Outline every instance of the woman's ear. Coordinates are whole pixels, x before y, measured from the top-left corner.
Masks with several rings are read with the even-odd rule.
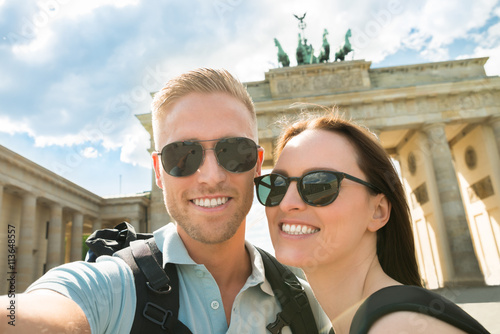
[[[368,230],[372,232],[376,232],[385,225],[388,221],[390,217],[391,208],[391,204],[387,198],[384,194],[379,194],[374,197],[374,203],[373,201],[374,206],[373,215],[371,220],[368,226]]]

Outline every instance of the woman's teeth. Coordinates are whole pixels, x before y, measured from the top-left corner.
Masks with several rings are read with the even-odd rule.
[[[281,230],[286,233],[288,234],[295,235],[303,235],[312,234],[317,232],[320,230],[317,228],[313,228],[309,226],[286,224],[282,224],[281,226]]]

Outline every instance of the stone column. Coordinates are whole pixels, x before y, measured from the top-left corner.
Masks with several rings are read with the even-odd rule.
[[[19,235],[16,239],[16,243],[18,248],[17,257],[17,268],[16,266],[18,277],[18,292],[22,292],[33,282],[34,264],[34,258],[33,254],[35,238],[34,234],[35,230],[36,208],[36,203],[37,199],[35,195],[31,193],[24,193],[21,216],[21,225],[19,229]]]
[[[0,215],[2,211],[2,207],[3,195],[4,187],[3,183],[0,182]],[[1,220],[1,215],[0,218]]]
[[[102,219],[98,217],[98,218],[95,219],[93,223],[93,231],[95,231],[101,229],[102,229]]]
[[[132,218],[130,222],[130,223],[134,228],[137,233],[140,232],[140,222],[139,218]]]
[[[72,225],[71,238],[71,242],[70,261],[77,261],[82,260],[82,254],[83,232],[83,214],[79,212],[75,212],[73,216]]]
[[[484,282],[474,250],[463,203],[461,198],[458,181],[456,177],[455,170],[453,165],[451,152],[446,137],[443,123],[434,123],[424,127],[423,130],[427,135],[430,152],[435,174],[435,179],[437,186],[441,208],[448,240],[452,263],[451,268],[455,271],[451,282],[445,282],[445,285],[478,284]]]
[[[497,149],[500,155],[500,115],[499,117],[495,117],[491,119],[489,123],[491,126],[493,130],[494,135],[497,146]]]
[[[63,211],[62,225],[60,237],[61,239],[61,246],[60,261],[61,263],[65,263],[67,262],[66,258],[67,258],[66,254],[67,250],[67,244],[71,241],[66,239],[66,232],[67,226],[70,220],[71,220],[68,216],[68,214],[65,215]],[[69,255],[68,258],[69,260]]]
[[[61,252],[62,242],[61,238],[62,228],[62,205],[55,203],[51,205],[51,218],[49,222],[48,240],[47,257],[47,263],[46,267],[47,271],[61,264],[60,257],[61,259]]]

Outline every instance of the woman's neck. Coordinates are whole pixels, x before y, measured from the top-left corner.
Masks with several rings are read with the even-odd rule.
[[[319,303],[332,322],[336,334],[348,333],[351,321],[360,304],[369,296],[384,287],[401,284],[388,276],[383,270],[375,253],[373,255],[355,265],[349,261],[345,261],[345,263],[335,263],[312,270],[304,269],[307,279],[310,284]]]

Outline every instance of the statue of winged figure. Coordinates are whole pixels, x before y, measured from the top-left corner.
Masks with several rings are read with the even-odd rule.
[[[293,14],[300,22],[301,23],[303,23],[303,21],[307,13],[304,13],[303,16],[299,17],[297,15]]]

